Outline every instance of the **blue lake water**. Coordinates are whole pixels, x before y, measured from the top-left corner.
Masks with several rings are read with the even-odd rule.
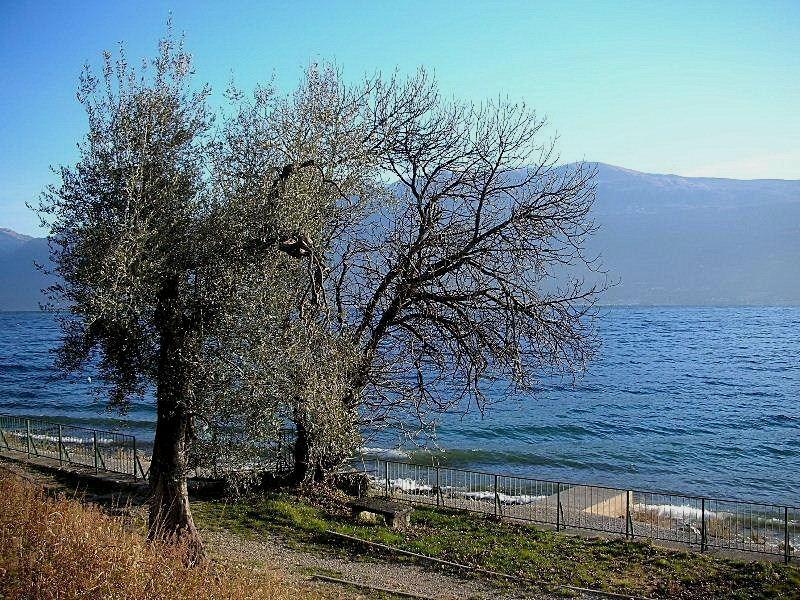
[[[604,349],[580,381],[544,379],[538,392],[527,397],[499,401],[483,415],[445,416],[438,431],[438,444],[445,449],[445,463],[454,466],[550,479],[800,504],[800,307],[619,307],[604,309],[599,327]],[[92,398],[93,385],[85,374],[65,380],[53,380],[51,349],[58,343],[59,332],[51,316],[37,313],[0,313],[0,413],[61,418],[99,428],[119,428],[145,438],[152,436],[154,410],[151,401],[133,405],[125,418],[105,410],[101,400]],[[391,450],[399,439],[387,432],[367,444]]]

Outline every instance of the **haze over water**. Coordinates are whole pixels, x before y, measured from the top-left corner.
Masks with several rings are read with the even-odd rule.
[[[545,380],[535,396],[514,400],[500,400],[482,417],[445,415],[438,433],[438,444],[445,449],[444,465],[559,480],[759,500],[800,505],[800,361],[795,353],[800,329],[800,307],[616,307],[604,309],[599,331],[603,342],[601,357],[592,364],[588,373],[573,386],[571,380]],[[155,413],[151,403],[134,404],[125,418],[110,413],[89,394],[94,385],[83,376],[53,382],[50,349],[56,345],[59,333],[51,316],[37,313],[0,313],[0,413],[65,419],[92,427],[123,429],[145,439],[152,436]],[[388,431],[367,444],[392,450],[399,437]],[[426,459],[415,451],[409,455],[416,460]]]

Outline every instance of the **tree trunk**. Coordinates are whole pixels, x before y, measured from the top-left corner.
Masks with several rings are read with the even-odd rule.
[[[152,462],[150,468],[150,486],[149,537],[172,540],[187,544],[189,562],[196,562],[203,559],[202,542],[194,524],[189,503],[186,476],[186,436],[189,424],[187,416],[181,408],[170,403],[158,401],[158,416]]]
[[[331,450],[330,444],[321,444],[322,440],[314,437],[315,433],[308,430],[302,418],[298,418],[296,413],[294,422],[296,431],[296,436],[293,451],[294,466],[291,481],[296,484],[313,483],[321,483],[326,482],[349,456],[341,449],[333,455],[325,454]],[[318,429],[315,435],[320,435]]]
[[[191,354],[181,314],[177,306],[178,294],[178,278],[173,278],[165,286],[161,293],[157,320],[160,330],[160,351],[157,387],[157,419],[150,473],[150,502],[148,534],[149,539],[165,539],[186,544],[188,562],[194,563],[204,559],[202,541],[194,524],[189,503],[186,477],[187,471],[187,443],[190,433],[190,416],[187,404],[190,380],[190,369],[183,357]]]
[[[296,436],[293,451],[294,466],[292,479],[294,483],[299,484],[303,483],[315,477],[314,466],[311,461],[311,440],[308,432],[301,418],[295,419]]]

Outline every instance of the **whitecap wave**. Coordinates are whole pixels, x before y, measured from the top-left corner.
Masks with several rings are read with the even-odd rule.
[[[363,447],[359,450],[363,456],[375,457],[387,459],[406,459],[410,458],[410,452],[400,449],[388,449],[376,447]]]
[[[520,495],[509,495],[502,493],[498,493],[497,497],[500,503],[506,505],[521,505],[530,504],[546,498],[546,496]],[[479,491],[477,492],[467,492],[463,493],[464,497],[469,499],[476,500],[494,502],[495,496],[494,491]]]
[[[415,479],[408,478],[389,479],[389,487],[395,491],[401,491],[405,493],[423,494],[432,493],[434,489],[432,485],[418,482]],[[381,478],[370,477],[372,484],[381,489],[386,486],[386,480]]]
[[[682,521],[691,521],[700,520],[703,514],[702,509],[694,506],[684,505],[658,504],[635,504],[633,510],[637,512],[645,512],[654,514],[660,517]],[[706,518],[717,518],[717,513],[706,510],[705,513]]]
[[[61,440],[63,444],[92,444],[95,440],[91,437],[86,437],[86,438],[71,436],[62,436]],[[30,438],[34,441],[41,441],[54,443],[58,441],[58,436],[42,434],[31,433]],[[24,440],[26,437],[26,432],[12,431],[5,431],[4,433]],[[103,437],[97,437],[97,444],[110,444],[115,443],[115,439]]]
[[[389,487],[394,491],[398,491],[409,494],[433,494],[436,486],[410,478],[389,479]],[[440,491],[451,497],[459,497],[475,501],[494,502],[495,496],[494,491],[477,491],[471,492],[449,486],[442,486]],[[531,504],[547,497],[521,494],[522,495],[510,495],[502,493],[497,493],[498,501],[504,505],[520,505]],[[386,487],[386,479],[376,477],[370,477],[372,484],[381,489]]]

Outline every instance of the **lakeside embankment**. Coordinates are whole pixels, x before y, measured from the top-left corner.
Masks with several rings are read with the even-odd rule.
[[[301,597],[386,599],[394,596],[329,583],[321,587],[310,580],[319,575],[346,580],[364,586],[389,588],[427,598],[519,599],[564,597],[596,598],[595,594],[574,591],[583,588],[638,597],[693,600],[726,599],[800,599],[800,571],[797,567],[771,563],[753,563],[669,550],[649,543],[583,538],[480,516],[428,507],[415,510],[409,530],[394,530],[381,525],[353,521],[342,497],[334,494],[298,496],[292,489],[276,489],[233,501],[222,498],[192,498],[192,509],[218,574],[244,568],[245,582],[259,581],[265,571],[267,585],[279,584],[277,595],[253,596],[286,599]],[[139,546],[145,511],[144,496],[127,495],[107,489],[97,492],[89,485],[81,488],[85,504],[66,499],[46,500],[35,488],[22,494],[7,491],[17,485],[1,481],[0,517],[6,530],[16,534],[4,537],[3,544],[15,543],[12,559],[25,561],[26,575],[46,567],[49,577],[59,577],[62,569],[74,574],[76,563],[94,576],[68,580],[72,586],[95,584],[111,571],[135,587],[157,577],[167,580],[156,584],[173,586],[170,597],[204,598],[230,581],[225,576],[202,589],[196,587],[208,571],[183,573],[182,568],[167,563],[157,576],[145,567],[112,571],[106,561],[118,559],[123,567],[145,564],[151,550]],[[33,470],[27,475],[49,488],[50,497],[60,490],[74,494],[74,485],[65,486],[57,477]],[[435,565],[395,553],[405,550],[464,566]],[[54,510],[68,514],[62,521],[86,536],[63,530]],[[8,553],[3,551],[1,567],[10,573]],[[28,583],[28,579],[4,579],[6,585]],[[105,554],[104,542],[114,539],[114,549]],[[91,560],[62,560],[88,553]],[[479,569],[494,571],[512,578],[490,576]],[[127,555],[131,538],[139,554]],[[44,561],[34,561],[41,543]],[[16,528],[5,526],[8,519],[23,524]],[[29,510],[49,501],[48,510]],[[46,594],[27,595],[34,598],[51,598]],[[107,510],[123,516],[108,517]],[[347,541],[342,535],[363,541]]]
[[[751,555],[769,559],[781,558],[787,563],[796,558],[800,539],[800,506],[692,496],[678,492],[648,491],[588,485],[584,482],[558,482],[395,461],[362,459],[355,458],[349,467],[367,476],[372,495],[392,496],[413,504],[460,509],[507,519],[581,532],[591,531],[632,539],[649,539],[683,548],[719,551],[734,555]],[[146,448],[142,449],[131,436],[0,414],[0,454],[55,468],[107,475],[132,483],[146,481],[150,463]],[[291,435],[265,447],[261,462],[250,467],[278,475],[289,472],[293,461]],[[193,471],[194,476],[208,482],[224,480],[224,471],[202,469]]]

